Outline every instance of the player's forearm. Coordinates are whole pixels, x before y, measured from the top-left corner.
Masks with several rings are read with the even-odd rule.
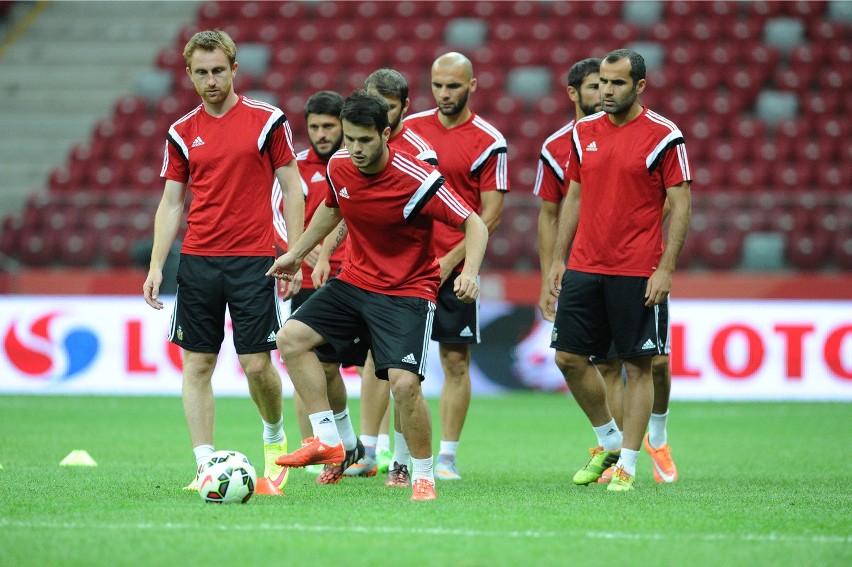
[[[323,204],[317,210],[314,214],[309,225],[302,235],[290,248],[290,252],[300,260],[304,259],[314,248],[318,244],[335,228],[340,220],[339,214],[336,209],[330,209]]]
[[[342,220],[328,236],[323,241],[319,257],[318,262],[329,262],[331,257],[345,239],[348,233],[348,228],[344,219]]]
[[[150,263],[150,269],[161,270],[166,261],[172,246],[176,239],[183,213],[184,205],[184,195],[185,186],[169,180],[166,184],[166,188],[155,215],[153,241]]]
[[[667,233],[665,250],[660,261],[660,267],[670,272],[675,270],[677,260],[680,254],[686,239],[691,215],[691,202],[687,191],[686,196],[670,202],[669,224]]]
[[[487,227],[480,217],[472,212],[461,227],[465,233],[464,244],[465,255],[464,260],[465,264],[463,272],[472,277],[478,275],[485,253],[489,236]]]
[[[556,239],[558,204],[543,201],[542,206],[538,219],[538,245],[540,261],[540,268],[543,280],[547,279],[550,270],[553,262],[553,252]]]

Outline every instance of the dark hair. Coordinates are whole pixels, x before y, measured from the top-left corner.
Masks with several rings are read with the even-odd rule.
[[[590,74],[599,72],[601,60],[597,58],[587,58],[576,63],[571,67],[567,75],[568,85],[579,90],[585,78]]]
[[[360,89],[353,92],[345,101],[340,116],[341,119],[360,126],[375,127],[379,133],[383,132],[389,125],[388,115],[389,107],[387,103],[383,98],[369,94],[365,91]]]
[[[305,105],[304,110],[305,120],[311,114],[318,114],[339,117],[344,103],[343,97],[335,91],[319,91],[309,97]]]
[[[365,80],[363,88],[366,91],[373,88],[384,96],[392,96],[396,97],[404,104],[409,94],[409,86],[405,78],[400,73],[395,70],[387,68],[381,68],[370,74]]]
[[[646,75],[646,68],[644,58],[637,52],[627,49],[619,49],[611,52],[603,58],[608,63],[614,63],[625,58],[629,59],[631,65],[630,76],[635,85],[639,80],[645,79]]]

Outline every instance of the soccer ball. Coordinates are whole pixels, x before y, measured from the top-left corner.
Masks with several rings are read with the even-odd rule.
[[[203,467],[198,476],[198,491],[204,501],[214,503],[246,503],[254,493],[256,482],[256,471],[245,456],[239,453],[231,451],[217,451]],[[223,453],[232,453],[223,458]]]
[[[206,462],[203,463],[199,468],[197,472],[199,475],[207,468],[215,464],[233,460],[233,461],[250,465],[248,458],[243,454],[239,452],[230,450],[219,450],[210,454]]]

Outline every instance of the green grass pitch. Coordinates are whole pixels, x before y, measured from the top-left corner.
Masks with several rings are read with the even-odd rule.
[[[523,393],[473,400],[459,454],[462,482],[438,484],[438,501],[412,504],[409,491],[384,488],[382,479],[344,479],[338,486],[318,486],[303,471],[293,471],[284,497],[254,496],[247,505],[206,505],[197,494],[181,491],[195,470],[180,398],[0,396],[0,565],[162,566],[265,565],[561,566],[566,565],[772,565],[852,565],[852,475],[847,460],[852,450],[852,405],[840,403],[672,403],[668,435],[682,480],[674,485],[654,484],[649,457],[641,455],[635,493],[607,494],[604,486],[574,487],[570,476],[587,461],[594,434],[574,401],[563,395]],[[217,448],[243,451],[262,472],[261,422],[249,398],[226,398],[217,400]],[[73,449],[85,449],[99,463],[97,467],[59,467],[59,462]],[[292,446],[299,441],[290,401],[285,400],[285,426]],[[430,400],[434,422],[438,422],[436,400]],[[357,429],[357,399],[351,403]]]

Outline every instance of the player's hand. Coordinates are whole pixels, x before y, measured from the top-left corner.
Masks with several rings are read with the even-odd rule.
[[[672,272],[659,268],[658,267],[647,281],[645,295],[645,307],[652,307],[660,304],[666,301],[671,290],[672,278]]]
[[[560,261],[557,261],[553,263],[548,279],[548,288],[550,295],[554,298],[558,298],[561,291],[561,283],[565,270],[564,264]]]
[[[319,260],[314,267],[311,277],[315,290],[325,285],[330,275],[331,267],[328,261]]]
[[[457,297],[462,301],[466,303],[473,303],[479,295],[479,287],[476,281],[476,276],[472,277],[462,272],[454,282],[454,291]]]
[[[543,287],[541,291],[538,303],[538,306],[543,318],[544,319],[551,322],[555,321],[555,314],[556,298],[551,294],[549,289]]]
[[[292,280],[280,280],[279,284],[282,295],[281,297],[283,301],[289,300],[301,290],[303,279],[303,275],[300,269],[294,276]]]
[[[301,277],[301,272],[300,268],[301,264],[291,252],[288,252],[283,255],[278,257],[274,262],[271,268],[264,275],[273,277],[279,280],[292,281],[297,277],[297,273]]]
[[[143,286],[143,295],[145,300],[148,305],[155,309],[160,310],[164,309],[164,303],[158,300],[159,289],[162,282],[162,273],[151,269]]]

